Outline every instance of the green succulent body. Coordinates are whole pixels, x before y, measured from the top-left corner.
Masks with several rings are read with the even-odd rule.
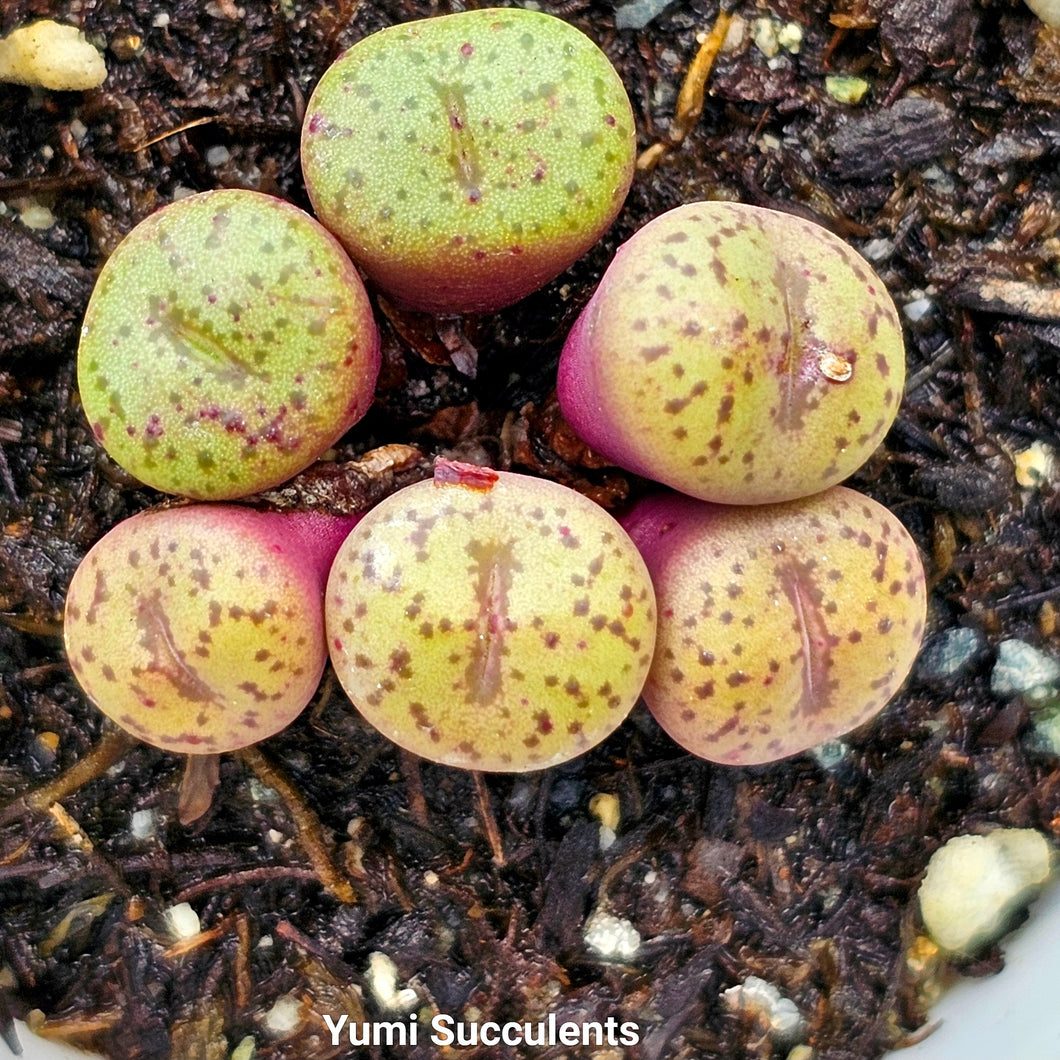
[[[633,116],[624,87],[604,53],[579,30],[552,16],[516,8],[473,11],[394,26],[359,41],[323,75],[309,102],[301,143],[306,184],[317,214],[382,290],[412,307],[435,312],[486,311],[514,302],[557,275],[596,241],[618,213],[632,178],[635,149]]]
[[[455,766],[502,772],[543,768],[573,757],[598,743],[621,723],[637,700],[651,661],[656,625],[654,594],[644,562],[624,531],[606,512],[579,494],[548,480],[441,463],[435,479],[402,489],[369,512],[344,543],[333,566],[326,595],[327,632],[333,665],[348,695],[365,717],[388,738],[421,756]]]
[[[306,543],[281,529],[287,517],[227,505],[196,505],[142,513],[118,524],[92,548],[73,576],[66,601],[64,637],[72,671],[93,702],[120,726],[149,744],[180,753],[220,753],[249,745],[284,728],[301,712],[317,687],[326,660],[321,603],[324,577],[305,559]]]
[[[673,209],[650,222],[622,247],[566,341],[560,365],[558,391],[564,414],[585,442],[618,464],[700,499],[733,504],[759,504],[806,496],[836,484],[857,469],[879,445],[898,412],[905,376],[904,344],[897,312],[882,282],[855,251],[822,227],[788,214],[726,202],[699,202]]]
[[[647,560],[656,588],[660,617],[656,654],[643,696],[660,724],[682,746],[708,760],[733,765],[766,763],[797,753],[850,731],[882,710],[911,670],[923,635],[926,609],[926,581],[916,544],[897,518],[877,502],[839,485],[809,498],[773,505],[735,506],[710,504],[674,494],[644,499],[624,523]]]
[[[249,191],[217,190],[179,200],[148,217],[125,238],[104,266],[86,313],[78,357],[78,379],[82,403],[95,436],[118,463],[137,478],[157,489],[198,499],[219,500],[243,496],[280,483],[311,463],[368,410],[379,366],[378,337],[365,291],[353,266],[338,242],[307,214],[278,199]]]

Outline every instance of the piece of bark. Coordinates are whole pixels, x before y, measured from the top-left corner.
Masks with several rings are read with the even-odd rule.
[[[93,273],[80,264],[57,255],[17,224],[0,217],[0,356],[59,353],[75,339],[94,281]]]
[[[955,126],[953,111],[943,103],[922,97],[910,96],[897,101],[892,107],[878,110],[843,126],[833,135],[830,143],[834,173],[844,179],[878,179],[944,155],[951,149]]]

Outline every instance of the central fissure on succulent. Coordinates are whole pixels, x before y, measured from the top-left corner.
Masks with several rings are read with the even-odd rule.
[[[452,147],[450,158],[457,181],[466,194],[469,202],[476,203],[481,200],[482,172],[478,150],[470,124],[465,90],[462,85],[442,82],[432,78],[429,83],[441,102],[447,121]]]
[[[793,558],[787,558],[777,566],[777,577],[794,614],[796,630],[800,639],[802,660],[801,675],[802,688],[800,697],[795,707],[795,713],[806,715],[816,714],[828,708],[830,695],[828,673],[831,667],[831,636],[818,604],[820,594],[813,583],[812,574],[808,565]]]
[[[190,321],[186,312],[178,306],[151,307],[161,328],[155,335],[169,343],[179,354],[183,354],[210,370],[221,380],[241,388],[250,377],[269,383],[269,374],[245,358],[239,356],[231,346],[218,340],[209,327],[199,322]]]
[[[155,590],[151,596],[138,595],[137,599],[136,623],[141,635],[140,642],[152,658],[147,671],[159,674],[169,681],[180,696],[189,702],[218,705],[221,701],[214,691],[185,660],[184,655],[178,649],[166,614],[162,605],[160,590]]]
[[[475,623],[477,636],[470,650],[470,658],[465,671],[466,701],[485,706],[495,701],[502,691],[504,643],[505,634],[514,629],[515,623],[508,617],[509,599],[514,574],[522,569],[515,557],[515,541],[477,540],[468,543],[467,551],[473,562],[467,571],[474,578],[474,594],[479,607]]]
[[[807,353],[815,343],[812,336],[807,336],[807,319],[806,302],[809,284],[801,271],[784,260],[778,260],[775,281],[782,297],[785,321],[784,348],[780,364],[782,397],[776,416],[777,426],[786,431],[798,431],[804,427],[803,417],[809,406],[810,393],[815,389],[813,378],[807,375]]]

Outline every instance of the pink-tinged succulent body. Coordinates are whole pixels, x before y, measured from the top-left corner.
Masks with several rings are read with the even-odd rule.
[[[91,549],[74,574],[67,596],[64,633],[70,667],[92,701],[118,725],[148,743],[171,751],[204,754],[225,752],[246,746],[281,730],[299,714],[316,690],[326,659],[323,620],[323,593],[330,561],[356,519],[313,514],[266,513],[227,505],[197,505],[142,513],[117,525]]]
[[[535,770],[567,760],[595,745],[617,727],[635,704],[650,664],[656,627],[653,587],[642,559],[624,531],[606,512],[581,495],[550,481],[440,461],[434,479],[402,489],[369,512],[343,545],[330,574],[326,600],[328,642],[335,671],[355,706],[387,737],[416,754],[451,765],[493,771]]]
[[[656,588],[660,617],[655,659],[644,692],[645,701],[668,734],[688,750],[714,762],[743,765],[764,763],[792,755],[852,730],[878,713],[895,693],[911,669],[922,637],[927,606],[924,573],[915,542],[891,512],[865,496],[841,486],[802,500],[756,507],[715,505],[675,494],[646,497],[623,522],[648,563]]]
[[[902,396],[905,372],[904,347],[897,312],[882,282],[857,253],[825,229],[795,216],[727,202],[699,202],[673,209],[650,222],[622,246],[567,339],[560,362],[558,392],[563,415],[589,445],[619,465],[701,499],[738,505],[788,500],[820,491],[848,477],[873,453],[893,421]]]
[[[491,311],[516,301],[554,277],[593,245],[619,212],[632,179],[635,151],[634,119],[625,89],[606,56],[582,32],[552,16],[515,8],[472,11],[393,26],[359,41],[325,73],[308,103],[302,138],[302,161],[308,190],[316,212],[379,287],[409,307],[438,313]]]
[[[161,490],[198,499],[221,500],[244,496],[280,483],[312,463],[369,409],[379,368],[379,340],[368,300],[357,272],[337,240],[304,212],[278,199],[250,191],[216,190],[179,200],[148,217],[127,236],[105,264],[87,309],[78,356],[78,380],[83,407],[97,439],[118,463],[142,481]]]

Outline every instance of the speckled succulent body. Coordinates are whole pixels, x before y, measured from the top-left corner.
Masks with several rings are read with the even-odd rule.
[[[328,564],[354,520],[314,515],[284,515],[222,505],[197,505],[142,513],[117,525],[92,548],[74,574],[67,596],[64,633],[71,669],[93,702],[116,723],[149,744],[180,753],[218,753],[244,747],[282,729],[299,714],[317,688],[326,658],[322,602]]]
[[[593,245],[618,213],[632,178],[635,149],[633,116],[622,82],[604,54],[582,32],[552,16],[516,8],[479,10],[398,25],[362,39],[325,73],[308,103],[302,139],[302,158],[307,187],[318,217],[343,240],[353,257],[383,290],[411,307],[432,312],[488,311],[510,304],[549,281]]]
[[[307,214],[278,199],[248,191],[220,190],[182,199],[149,216],[128,235],[104,266],[87,310],[78,357],[78,378],[82,404],[96,437],[117,462],[142,481],[161,490],[198,499],[219,500],[243,496],[280,483],[315,460],[368,410],[379,368],[378,336],[363,285],[340,244]]]
[[[892,513],[867,497],[841,486],[802,500],[758,507],[713,505],[673,493],[644,499],[623,522],[647,560],[655,584],[660,615],[656,655],[643,695],[657,720],[676,741],[699,756],[721,763],[746,765],[779,760],[846,733],[878,713],[898,689],[913,664],[923,632],[926,604],[924,573],[915,542]]]
[[[593,746],[618,726],[635,703],[650,665],[655,634],[654,594],[644,562],[623,530],[608,514],[578,493],[546,480],[440,462],[434,479],[400,490],[370,512],[341,548],[330,575],[326,601],[329,647],[334,667],[349,697],[369,721],[394,742],[426,758],[468,768],[505,771],[542,768],[569,759]]]
[[[892,423],[901,400],[905,371],[904,348],[897,312],[882,282],[856,252],[820,226],[790,215],[726,202],[700,202],[679,207],[651,221],[622,247],[567,339],[560,363],[558,392],[564,415],[587,443],[620,465],[700,499],[752,505],[814,494],[846,478],[871,455]]]

